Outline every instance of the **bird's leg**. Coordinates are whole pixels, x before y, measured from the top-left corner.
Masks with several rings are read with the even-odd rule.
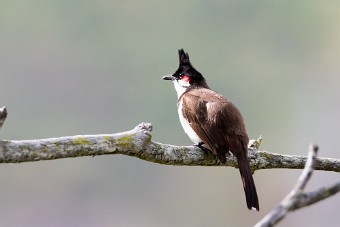
[[[204,142],[199,142],[199,143],[192,145],[195,146],[201,149],[205,154],[209,154],[209,152],[210,150],[202,145],[204,145]]]

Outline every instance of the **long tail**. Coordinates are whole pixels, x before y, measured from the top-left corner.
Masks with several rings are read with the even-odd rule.
[[[243,160],[239,158],[237,159],[239,167],[240,174],[242,179],[244,189],[246,198],[246,201],[248,209],[255,209],[259,212],[259,205],[258,198],[254,181],[250,170],[249,163],[249,162],[246,156],[244,161]]]

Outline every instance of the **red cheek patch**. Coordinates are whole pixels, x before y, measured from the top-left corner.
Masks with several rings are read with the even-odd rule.
[[[184,75],[181,79],[181,80],[186,82],[189,83],[190,79],[187,75]]]

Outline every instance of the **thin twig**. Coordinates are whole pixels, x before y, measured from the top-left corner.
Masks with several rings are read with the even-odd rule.
[[[319,200],[324,200],[324,199],[336,194],[336,193],[340,191],[340,181],[335,183],[330,186],[326,187],[322,187],[316,190],[311,192],[307,192],[299,195],[296,195],[299,197],[296,202],[294,209],[299,209],[299,208],[314,204],[315,203],[321,201]]]
[[[316,202],[324,199],[335,194],[340,191],[340,182],[326,188],[325,187],[314,191],[313,192],[303,193],[306,185],[309,180],[316,165],[316,159],[318,148],[316,145],[310,145],[309,152],[308,160],[303,171],[298,180],[297,183],[290,193],[284,198],[278,206],[269,213],[259,222],[254,227],[270,227],[276,224],[286,216],[289,212],[312,204]]]
[[[299,177],[297,183],[292,191],[292,195],[289,197],[293,197],[300,192],[303,191],[312,174],[314,170],[316,165],[316,161],[318,149],[318,146],[313,144],[312,143],[309,147],[309,149],[308,158],[304,169],[303,170],[303,171]]]

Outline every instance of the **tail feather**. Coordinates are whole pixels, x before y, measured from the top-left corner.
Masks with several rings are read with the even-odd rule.
[[[258,212],[259,210],[259,205],[258,198],[255,185],[250,169],[248,160],[240,162],[242,161],[238,160],[240,174],[242,179],[244,191],[245,191],[246,201],[248,209],[256,209]]]

